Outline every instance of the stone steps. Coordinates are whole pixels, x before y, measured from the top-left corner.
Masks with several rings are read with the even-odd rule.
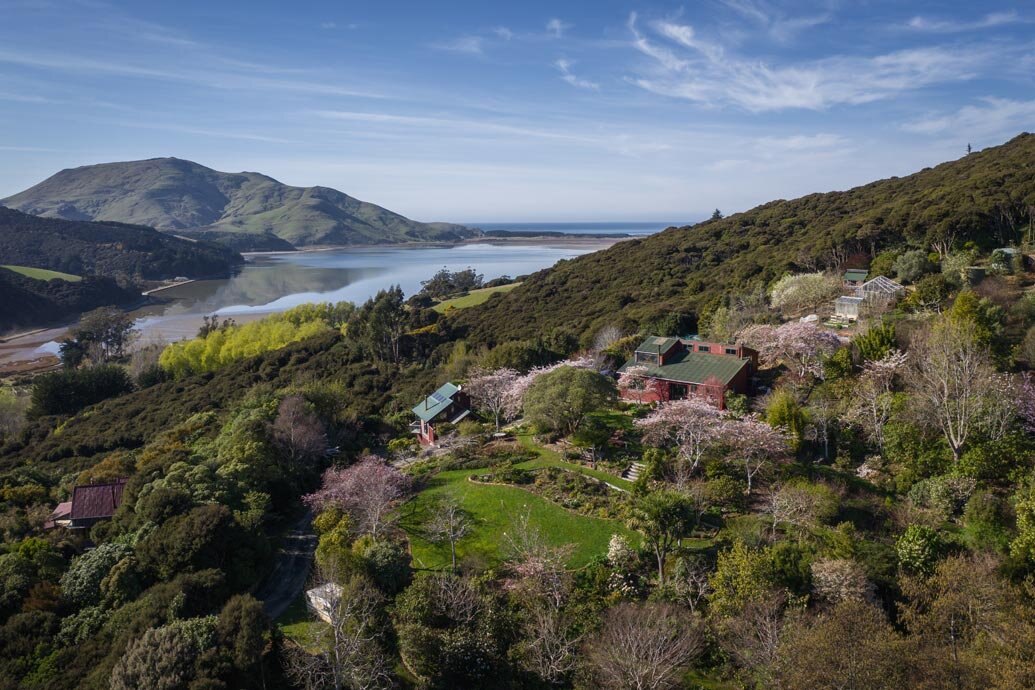
[[[633,482],[637,480],[641,472],[645,470],[645,465],[640,462],[633,462],[630,467],[623,471],[622,478]]]

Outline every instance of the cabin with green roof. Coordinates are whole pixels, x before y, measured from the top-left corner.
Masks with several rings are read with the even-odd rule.
[[[650,336],[637,347],[632,357],[619,370],[621,396],[625,399],[649,403],[699,397],[709,400],[720,409],[725,409],[726,395],[730,392],[749,395],[752,375],[757,368],[758,352],[741,344],[711,342],[692,338]]]
[[[411,410],[417,418],[411,425],[413,432],[417,434],[420,444],[424,446],[431,446],[435,444],[437,437],[435,425],[445,423],[456,424],[471,413],[469,399],[459,386],[448,381]]]
[[[862,286],[865,282],[869,272],[867,269],[857,269],[854,268],[846,270],[843,278],[845,288],[856,288]]]

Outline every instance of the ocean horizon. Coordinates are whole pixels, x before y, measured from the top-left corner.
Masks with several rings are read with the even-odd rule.
[[[477,222],[463,223],[469,227],[475,227],[487,231],[506,230],[520,232],[558,232],[566,234],[587,234],[644,236],[656,233],[669,227],[685,225],[695,221],[626,221],[622,222]]]

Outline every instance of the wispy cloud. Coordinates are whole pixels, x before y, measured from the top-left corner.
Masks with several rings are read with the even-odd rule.
[[[797,16],[789,16],[780,10],[758,0],[721,0],[724,5],[761,27],[771,38],[781,42],[787,42],[791,40],[800,32],[829,22],[832,18],[832,14],[828,11],[817,14]]]
[[[634,12],[629,22],[634,48],[654,59],[660,69],[652,74],[631,79],[632,83],[648,91],[717,107],[732,105],[756,112],[789,109],[822,110],[836,105],[867,103],[934,84],[966,80],[977,76],[994,53],[991,47],[922,48],[906,49],[870,57],[836,56],[789,65],[773,66],[760,61],[730,57],[722,47],[700,39],[691,26],[665,21],[651,25],[658,34],[686,51],[680,55],[650,39],[637,28],[637,18]]]
[[[432,47],[438,50],[450,52],[479,55],[483,53],[483,49],[484,37],[475,35],[468,35],[441,42],[433,43]]]
[[[571,85],[577,88],[592,90],[599,90],[600,86],[598,83],[576,76],[571,69],[574,65],[573,61],[562,58],[555,61],[554,65],[561,74],[561,79]]]
[[[567,30],[573,27],[573,25],[565,22],[557,18],[551,18],[547,23],[545,28],[548,34],[558,38],[562,37]]]
[[[492,29],[492,32],[500,38],[506,41],[511,40],[515,35],[512,30],[505,26],[497,26]]]
[[[289,93],[302,93],[370,98],[384,98],[382,94],[338,85],[331,82],[310,81],[299,76],[288,78],[283,75],[298,74],[299,70],[282,70],[252,63],[227,59],[224,63],[225,71],[215,70],[212,66],[180,67],[154,66],[126,61],[58,53],[0,50],[0,63],[75,74],[110,75],[189,83],[210,88],[238,90],[268,90]]]
[[[990,13],[983,17],[973,21],[968,21],[933,19],[921,16],[915,16],[907,22],[906,27],[913,30],[935,33],[956,33],[981,30],[1028,21],[1020,17],[1016,11]]]
[[[983,98],[978,105],[967,105],[954,112],[935,114],[905,123],[900,127],[905,131],[916,134],[938,136],[950,133],[962,139],[974,140],[980,138],[1001,138],[1015,135],[1026,129],[1030,132],[1035,124],[1035,100],[1015,100],[999,98]]]

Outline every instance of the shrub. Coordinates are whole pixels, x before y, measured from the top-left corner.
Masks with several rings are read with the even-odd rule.
[[[895,545],[900,565],[911,572],[922,575],[927,575],[932,573],[942,545],[938,534],[931,528],[923,525],[911,524],[900,537]]]
[[[30,415],[36,416],[73,414],[86,407],[129,392],[133,389],[132,381],[123,368],[115,365],[100,365],[78,370],[68,370],[41,375],[35,379],[32,389]]]
[[[897,278],[904,282],[913,283],[923,276],[933,271],[934,268],[929,261],[926,253],[921,250],[912,250],[901,254],[895,261],[893,265],[893,269]]]

